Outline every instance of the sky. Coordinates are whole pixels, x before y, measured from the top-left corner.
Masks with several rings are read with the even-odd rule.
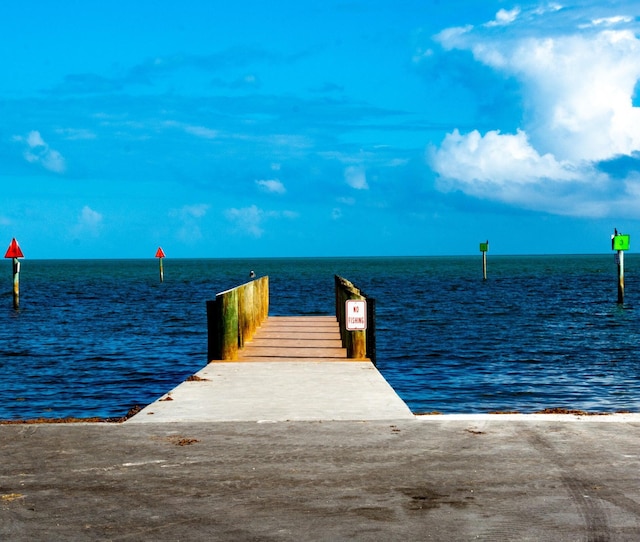
[[[135,1],[9,0],[0,5],[0,245],[16,237],[26,258],[152,258],[160,245],[168,258],[479,255],[479,243],[489,240],[492,254],[610,253],[613,228],[631,235],[631,252],[640,224],[640,6],[637,0],[522,2],[495,0],[349,0],[297,1],[139,0]]]

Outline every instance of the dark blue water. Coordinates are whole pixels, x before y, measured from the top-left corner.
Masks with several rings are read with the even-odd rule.
[[[160,283],[156,260],[23,261],[20,277],[20,310],[12,309],[10,260],[0,266],[0,400],[0,419],[124,416],[132,406],[148,404],[206,364],[206,299],[213,299],[216,293],[248,281],[249,269],[270,277],[271,315],[333,314],[333,274],[345,276],[377,301],[377,364],[380,371],[414,412],[447,412],[535,411],[555,407],[597,411],[640,410],[640,321],[636,309],[640,285],[636,279],[638,259],[627,253],[625,304],[617,304],[617,273],[613,255],[582,256],[489,257],[488,280],[482,281],[480,257],[212,260],[165,260],[165,283]]]

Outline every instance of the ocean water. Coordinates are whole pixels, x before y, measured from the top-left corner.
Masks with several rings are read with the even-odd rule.
[[[23,260],[20,277],[20,310],[12,309],[10,260],[0,266],[0,419],[124,416],[132,406],[150,403],[205,365],[207,344],[205,300],[214,298],[216,293],[246,282],[252,269],[259,276],[270,275],[270,315],[334,314],[333,275],[340,274],[377,300],[377,367],[413,411],[450,413],[508,411],[531,412],[553,407],[605,412],[640,409],[640,316],[636,310],[640,284],[637,280],[638,259],[632,253],[625,256],[625,304],[617,304],[617,271],[613,255],[508,257],[488,255],[488,281],[482,281],[481,255],[474,256],[454,257],[164,260],[165,280],[160,284],[157,260]]]

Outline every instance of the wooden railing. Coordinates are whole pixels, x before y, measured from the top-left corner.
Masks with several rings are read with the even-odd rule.
[[[215,300],[206,301],[207,311],[208,333],[208,361],[217,360],[226,360],[231,361],[238,359],[238,350],[242,348],[245,342],[251,340],[258,328],[268,316],[269,306],[269,284],[268,275],[229,290],[217,294]]]
[[[360,359],[369,358],[375,365],[376,357],[375,324],[375,299],[368,297],[358,288],[349,281],[335,274],[336,315],[339,325],[342,344],[347,351],[347,358]],[[366,330],[348,330],[346,307],[347,300],[364,301],[366,306]]]

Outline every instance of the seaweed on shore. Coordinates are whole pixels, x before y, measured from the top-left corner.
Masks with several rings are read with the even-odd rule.
[[[38,418],[28,419],[6,420],[0,420],[0,425],[50,424],[90,423],[121,423],[127,420],[142,410],[142,406],[136,405],[130,409],[125,416],[120,417],[102,418],[98,417],[80,418],[75,417],[55,418]]]
[[[570,409],[559,407],[555,407],[551,408],[546,408],[542,410],[534,412],[537,414],[567,414],[581,416],[593,416],[610,415],[610,412],[591,412],[582,410]]]

